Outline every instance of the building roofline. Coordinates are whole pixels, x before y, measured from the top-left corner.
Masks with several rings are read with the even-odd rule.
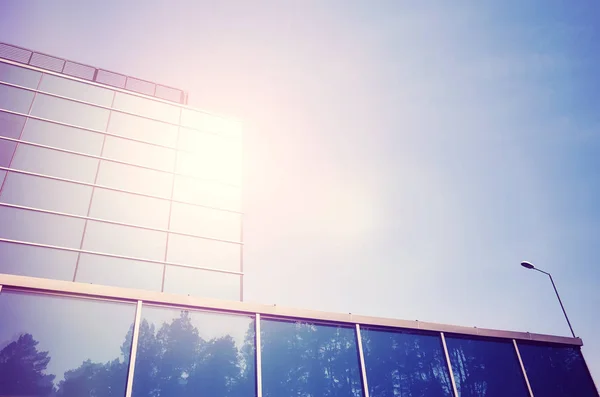
[[[149,291],[65,281],[4,274],[0,274],[0,286],[4,286],[4,291],[8,289],[26,290],[104,299],[119,300],[136,302],[141,300],[145,303],[180,306],[184,307],[249,314],[259,314],[264,317],[313,321],[340,324],[395,328],[416,331],[440,332],[463,335],[552,343],[579,346],[583,345],[581,338],[576,338],[525,332],[499,330],[443,324],[413,320],[405,320],[359,315],[348,313],[336,313],[243,302],[222,300]]]

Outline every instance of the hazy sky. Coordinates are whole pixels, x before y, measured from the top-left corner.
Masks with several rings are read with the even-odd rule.
[[[191,105],[238,118],[245,123],[244,182],[246,300],[306,308],[494,328],[567,335],[569,331],[547,276],[520,268],[519,261],[526,259],[553,274],[576,332],[585,341],[584,354],[598,382],[600,378],[600,278],[599,255],[600,209],[600,4],[596,1],[331,1],[327,0],[219,1],[0,1],[0,40],[188,90]]]

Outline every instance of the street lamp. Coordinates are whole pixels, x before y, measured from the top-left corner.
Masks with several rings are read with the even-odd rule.
[[[548,275],[552,284],[557,297],[560,304],[565,317],[568,324],[571,332],[574,338],[576,337],[568,317],[560,297],[555,284],[551,275],[551,274],[535,267],[532,263],[526,261],[522,261],[524,262],[521,262],[521,266],[528,269],[532,269],[545,274]]]

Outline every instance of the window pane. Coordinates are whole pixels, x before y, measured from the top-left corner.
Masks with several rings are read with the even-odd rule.
[[[31,112],[32,115],[81,127],[104,131],[108,121],[109,110],[54,97],[43,94],[38,94],[33,105]]]
[[[31,104],[34,96],[33,92],[20,89],[0,84],[0,109],[8,110],[26,114],[28,113]]]
[[[570,397],[574,396],[581,397],[598,397],[598,394],[579,348],[570,346],[532,344],[519,342],[518,346],[529,381],[535,396]]]
[[[125,190],[166,198],[170,198],[171,194],[172,182],[173,175],[171,174],[122,164],[104,160],[100,160],[100,165],[97,182],[100,185],[108,186]]]
[[[11,167],[16,169],[78,181],[90,183],[94,182],[96,171],[98,164],[98,159],[62,152],[55,150],[33,146],[25,144],[18,144]]]
[[[146,262],[81,253],[79,260],[77,276],[75,281],[79,282],[113,286],[127,288],[131,288],[161,291],[162,277],[164,265]]]
[[[16,142],[0,139],[0,166],[5,167],[9,167],[17,144]]]
[[[177,157],[176,172],[181,174],[223,183],[239,186],[241,182],[241,157],[234,162],[223,152],[216,152],[210,156],[199,156],[201,155],[185,152],[179,152]]]
[[[22,139],[31,142],[87,154],[99,156],[101,152],[104,135],[89,131],[34,119],[29,119],[23,131]]]
[[[0,81],[6,82],[18,85],[29,88],[35,89],[37,86],[41,76],[41,73],[36,71],[27,69],[12,65],[0,62]]]
[[[197,269],[174,266],[167,265],[165,276],[164,292],[171,293],[211,298],[235,301],[240,301],[241,276],[237,275],[208,271]]]
[[[175,106],[144,98],[117,92],[115,98],[113,107],[120,110],[162,121],[173,123],[178,123],[179,119],[179,108]]]
[[[423,396],[440,397],[453,396],[451,382],[441,341],[439,335],[418,334],[362,328],[361,332],[369,390],[371,397],[404,396],[410,397]]]
[[[0,171],[0,187],[1,187],[3,183],[7,173],[7,171],[1,170]]]
[[[169,238],[167,261],[171,262],[189,265],[234,271],[241,271],[240,267],[241,261],[241,245],[238,244],[209,240],[181,235],[171,234]]]
[[[525,397],[529,395],[513,344],[509,341],[485,340],[477,340],[460,337],[447,337],[446,340],[457,389],[461,397],[496,396],[521,396]]]
[[[161,122],[114,111],[111,114],[108,128],[108,132],[119,135],[152,143],[171,147],[175,147],[177,139],[177,126]]]
[[[103,157],[109,158],[134,164],[172,172],[175,161],[175,150],[137,142],[111,136],[107,136],[103,152]]]
[[[103,88],[80,82],[51,75],[45,74],[40,83],[39,90],[63,96],[70,98],[89,102],[103,106],[110,107],[111,105],[114,92],[110,90]]]
[[[0,206],[0,237],[10,239],[43,244],[55,245],[60,247],[79,248],[84,224],[84,220],[51,214],[42,213],[34,211],[18,209]]]
[[[99,188],[95,188],[89,215],[96,218],[149,227],[166,229],[168,224],[169,208],[169,201],[158,199]]]
[[[88,221],[87,224],[85,237],[83,243],[83,249],[103,253],[127,256],[139,258],[163,261],[164,259],[166,243],[166,233],[136,228],[93,221]]]
[[[175,175],[173,196],[174,200],[180,201],[222,209],[226,209],[234,211],[241,211],[241,189],[237,187],[183,176]]]
[[[261,320],[261,336],[263,396],[267,397],[290,396],[332,396],[355,397],[362,396],[362,390],[355,333],[353,328],[331,326],[306,323],[270,320]]]
[[[0,242],[0,273],[71,281],[74,273],[77,256],[77,252],[66,251],[6,242]]]
[[[252,317],[237,315],[230,315],[179,309],[143,306],[132,394],[135,397],[162,396],[179,396],[248,397],[255,396],[255,370],[254,321]]]
[[[240,241],[241,237],[241,215],[234,213],[210,209],[181,203],[172,202],[170,230],[204,237],[208,237],[232,241]]]
[[[110,396],[125,395],[125,388],[132,334],[131,330],[136,309],[134,304],[79,299],[38,294],[28,294],[2,290],[0,297],[0,317],[3,321],[0,331],[0,339],[3,343],[0,355],[0,395],[13,396]]]
[[[17,173],[9,172],[6,178],[4,186],[0,195],[1,202],[66,213],[85,216],[87,213],[92,187],[78,184],[60,181]]]
[[[3,136],[11,138],[18,139],[25,123],[26,118],[25,117],[4,112],[0,112],[0,136]]]

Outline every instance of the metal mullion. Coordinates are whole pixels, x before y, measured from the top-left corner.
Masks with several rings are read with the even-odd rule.
[[[132,343],[130,351],[130,355],[126,387],[126,397],[131,397],[134,377],[136,357],[137,355],[137,348],[139,336],[139,331],[141,318],[142,302],[143,301],[139,300],[137,302],[132,337]]]
[[[178,154],[179,143],[181,126],[179,125],[177,131],[176,142],[175,156],[173,166],[172,180],[170,196],[169,203],[169,207],[167,223],[167,228],[166,241],[165,248],[164,261],[167,262],[168,251],[169,245],[169,241],[171,225],[171,217],[172,213],[173,201],[175,182],[175,174],[177,166]],[[161,285],[161,292],[164,292],[164,287],[166,275],[167,266],[168,265],[164,264]],[[181,115],[182,111],[180,107],[179,112],[179,124],[180,124],[181,120]],[[155,87],[156,90],[156,84]]]
[[[459,397],[459,396],[453,372],[449,354],[446,342],[445,336],[443,332],[440,332],[440,336],[442,341],[443,348],[445,356],[448,369],[454,396]]]
[[[255,355],[256,393],[257,397],[262,397],[262,361],[261,338],[261,314],[257,313],[255,315],[255,347],[256,355]]]
[[[517,357],[519,362],[523,377],[525,381],[530,397],[534,397],[534,395],[527,375],[518,346],[518,345],[515,339],[512,339],[512,340]]]
[[[355,324],[356,333],[355,331],[356,336],[358,352],[359,356],[359,361],[361,373],[361,377],[363,389],[363,397],[369,397],[369,391],[367,377],[362,340],[361,333],[360,324]]]
[[[37,243],[11,239],[0,237],[0,242],[4,242],[36,247],[53,249],[71,252],[74,252],[107,257],[123,259],[142,262],[159,264],[163,265],[166,264],[171,266],[188,268],[220,273],[235,275],[241,275],[241,272],[214,268],[210,268],[172,262],[166,262],[158,260],[121,255],[81,249],[57,246],[48,244]]]
[[[65,182],[108,190],[129,194],[160,200],[169,200],[169,198],[142,193],[99,184],[80,181],[33,172],[0,166],[0,170],[4,170],[8,172],[18,173],[26,175]],[[175,202],[192,206],[204,208],[219,211],[232,213],[242,215],[239,211],[221,208],[203,205],[179,200],[172,200]]]
[[[34,94],[28,109],[27,115],[23,115],[26,117],[22,127],[19,133],[18,139],[21,140],[25,127],[27,123],[29,114],[30,114],[37,96],[37,91],[34,90]],[[14,157],[19,146],[19,143],[16,143],[14,150],[9,161],[8,166],[10,168],[14,159]],[[5,177],[0,185],[0,196],[3,189],[7,179],[8,179],[8,171]],[[38,89],[40,85],[44,75],[41,74],[36,87],[36,90]]]
[[[79,248],[81,250],[83,249],[83,245],[85,238],[87,227],[89,220],[94,194],[96,187],[94,186],[91,191],[88,207],[81,238]],[[75,282],[77,276],[78,268],[81,256],[81,252],[78,252],[72,281]],[[99,158],[94,179],[94,185],[96,185],[101,164],[101,160]],[[103,135],[103,139],[100,154],[101,157],[104,150],[106,139],[106,135]],[[106,131],[110,123],[111,116],[112,112],[109,111],[107,122],[105,128]],[[113,92],[113,96],[112,101],[113,105],[116,96],[116,92]]]

